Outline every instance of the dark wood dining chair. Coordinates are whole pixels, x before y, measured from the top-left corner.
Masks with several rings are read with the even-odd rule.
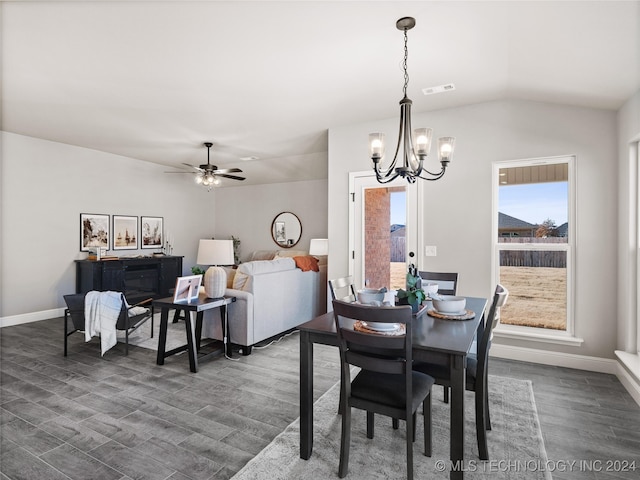
[[[496,287],[491,305],[479,343],[477,355],[468,355],[466,359],[466,389],[475,392],[475,409],[476,433],[480,460],[489,460],[486,431],[491,429],[488,396],[488,366],[489,352],[494,329],[500,318],[499,309],[506,304],[509,291],[498,283]],[[413,368],[418,371],[433,376],[436,384],[450,387],[451,383],[449,366],[416,361]]]
[[[438,293],[444,295],[456,295],[457,292],[458,272],[439,272],[419,271],[418,273],[422,280],[423,284],[429,282],[438,283]],[[449,387],[444,386],[443,389],[443,401],[448,404],[449,401]]]
[[[339,300],[347,302],[355,302],[357,298],[354,285],[352,276],[347,276],[327,281],[329,286],[332,297],[332,300]]]
[[[424,414],[424,454],[431,457],[431,398],[430,393],[434,380],[431,376],[412,369],[412,312],[410,306],[394,307],[378,307],[333,300],[333,306],[341,361],[341,393],[345,400],[342,405],[342,425],[339,470],[339,477],[344,478],[348,472],[351,429],[351,408],[357,408],[366,411],[367,438],[374,438],[374,417],[375,413],[406,421],[407,479],[413,479],[413,446],[415,435],[417,409],[422,403]],[[405,329],[404,335],[387,335],[357,330],[354,321],[403,324]],[[357,366],[361,369],[351,381],[350,366]]]
[[[439,272],[419,271],[418,273],[422,280],[423,284],[427,282],[438,283],[438,293],[444,295],[456,295],[457,290],[458,274],[457,272]]]
[[[122,304],[116,325],[116,329],[125,331],[125,355],[128,355],[129,335],[132,333],[149,319],[151,320],[151,337],[153,337],[153,307],[149,308],[137,308],[152,302],[152,298],[147,299],[134,305],[129,305],[126,300],[124,294],[121,294]],[[63,296],[67,307],[64,312],[64,356],[67,356],[68,342],[68,336],[78,331],[84,332],[85,328],[85,299],[86,293],[70,294]],[[69,317],[72,321],[73,329],[69,332]]]

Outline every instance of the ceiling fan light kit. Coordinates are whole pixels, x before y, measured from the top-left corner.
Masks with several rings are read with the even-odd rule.
[[[407,96],[407,90],[409,78],[407,68],[408,51],[407,40],[407,31],[413,28],[416,23],[413,17],[403,17],[396,21],[396,28],[404,32],[404,59],[403,64],[404,76],[403,97],[400,103],[400,125],[397,144],[393,159],[389,165],[383,166],[382,161],[385,152],[384,133],[370,133],[369,138],[370,155],[377,181],[381,183],[388,183],[400,176],[406,179],[410,183],[415,183],[418,178],[431,181],[440,179],[444,174],[453,154],[455,143],[455,137],[442,137],[438,139],[438,153],[441,166],[440,172],[433,173],[425,169],[423,164],[430,151],[432,138],[432,128],[418,128],[411,132],[411,108],[412,102]],[[403,166],[396,166],[402,144]]]
[[[209,192],[212,187],[219,185],[221,181],[220,178],[222,177],[240,181],[245,180],[245,177],[241,177],[236,175],[231,175],[231,173],[242,173],[242,170],[237,168],[223,169],[218,169],[218,166],[210,164],[210,150],[213,145],[211,142],[205,142],[204,145],[207,149],[207,164],[203,164],[196,166],[185,163],[182,164],[198,171],[195,175],[194,180],[196,184],[206,186]],[[165,172],[168,173],[191,173],[189,172]]]

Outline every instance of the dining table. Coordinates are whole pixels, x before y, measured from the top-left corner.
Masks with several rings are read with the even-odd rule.
[[[430,301],[424,302],[412,318],[412,355],[415,362],[426,361],[448,365],[451,377],[450,410],[450,478],[460,480],[464,478],[465,409],[464,405],[466,370],[466,358],[476,338],[480,338],[484,327],[484,316],[488,303],[487,298],[466,297],[466,310],[473,312],[473,318],[464,320],[439,318],[428,313],[433,308]],[[311,457],[313,448],[313,344],[338,346],[334,313],[330,311],[298,326],[300,334],[300,457],[306,460]]]

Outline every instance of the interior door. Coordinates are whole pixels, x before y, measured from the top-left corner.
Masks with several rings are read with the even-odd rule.
[[[353,276],[357,288],[362,288],[367,285],[373,288],[387,287],[396,288],[402,285],[410,252],[416,252],[417,244],[417,188],[401,178],[387,184],[378,183],[373,172],[354,172],[350,174],[350,193],[351,197],[349,217],[349,245],[350,257],[349,274]],[[404,247],[401,262],[392,262],[392,244],[398,246],[394,235],[400,232],[391,232],[392,222],[389,214],[391,207],[385,203],[390,201],[390,195],[404,191]],[[402,278],[401,285],[392,286],[394,271]],[[390,270],[389,277],[384,272],[384,267]],[[412,262],[417,264],[416,256],[412,258]]]

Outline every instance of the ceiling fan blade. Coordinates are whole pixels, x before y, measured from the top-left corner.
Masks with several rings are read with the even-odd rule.
[[[203,169],[199,167],[191,165],[192,164],[182,163],[184,165],[194,169],[201,172],[203,171]]]
[[[242,173],[242,170],[238,168],[231,168],[229,169],[218,169],[214,170],[213,174],[219,174],[238,173]]]
[[[194,173],[195,172],[181,171],[164,171],[164,173],[173,173],[188,174],[193,175]]]
[[[241,180],[239,181],[245,180],[245,177],[241,177],[233,175],[224,174],[220,174],[216,173],[216,176],[228,178],[236,180]]]

